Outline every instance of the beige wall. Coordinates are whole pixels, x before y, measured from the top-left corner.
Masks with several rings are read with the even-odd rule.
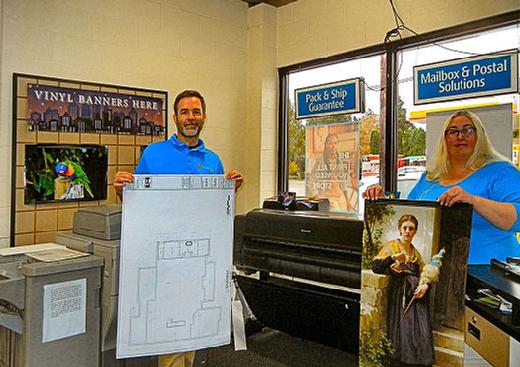
[[[10,160],[10,138],[9,134],[10,130],[1,122],[4,118],[1,112],[4,108],[4,100],[7,98],[2,98],[5,83],[1,77],[3,70],[3,31],[4,27],[3,14],[4,1],[0,0],[0,248],[8,246],[9,229],[10,221],[10,210],[8,206],[9,205],[10,191],[11,186],[10,183],[11,178],[9,164]]]
[[[395,27],[388,0],[301,0],[277,9],[263,4],[249,9],[241,0],[68,0],[0,0],[1,10],[0,27],[0,247],[9,245],[11,145],[12,120],[11,91],[12,73],[17,72],[169,91],[170,105],[176,93],[187,88],[200,89],[208,99],[208,120],[203,137],[206,143],[222,157],[226,169],[237,169],[244,173],[246,184],[237,197],[237,211],[242,212],[259,205],[263,198],[274,193],[276,186],[277,84],[277,67],[329,56],[380,43],[389,29]],[[393,0],[407,25],[421,33],[509,11],[520,9],[520,0]],[[169,134],[175,130],[170,122]]]
[[[244,187],[247,189],[248,207],[257,207],[264,198],[274,195],[276,186],[277,134],[277,80],[276,57],[276,23],[277,11],[274,7],[263,5],[254,7],[249,10],[248,21],[248,99],[246,149],[246,167],[248,184]]]
[[[222,157],[226,169],[245,171],[244,136],[243,126],[247,108],[244,98],[247,86],[247,4],[237,0],[130,0],[120,1],[98,0],[87,1],[79,0],[2,0],[2,11],[0,21],[3,26],[0,45],[3,49],[0,87],[0,247],[8,246],[11,189],[12,73],[16,72],[169,91],[170,106],[176,94],[185,88],[198,89],[206,96],[208,104],[208,120],[202,136],[207,145]],[[247,193],[243,191],[237,195],[237,212],[244,212]],[[169,121],[169,134],[174,133],[174,125]]]
[[[383,42],[386,32],[395,26],[389,0],[371,0],[367,1],[345,0],[299,0],[278,9],[277,40],[278,44],[277,63],[278,67],[329,56],[381,43]],[[394,4],[406,25],[419,33],[431,31],[506,12],[520,9],[520,0],[394,0]]]

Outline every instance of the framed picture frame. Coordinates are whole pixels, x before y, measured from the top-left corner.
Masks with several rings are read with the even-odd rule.
[[[359,366],[382,366],[400,364],[445,365],[462,366],[464,362],[464,333],[465,287],[471,224],[472,207],[468,204],[458,204],[448,208],[434,202],[398,200],[380,200],[365,203],[362,263]],[[456,353],[442,353],[445,348]]]

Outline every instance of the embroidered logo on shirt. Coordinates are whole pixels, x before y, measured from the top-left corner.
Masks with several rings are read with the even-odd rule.
[[[197,165],[197,169],[200,170],[205,173],[213,174],[215,171],[216,170],[212,168],[204,165],[200,163]]]

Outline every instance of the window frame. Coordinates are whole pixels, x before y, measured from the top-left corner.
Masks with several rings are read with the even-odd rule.
[[[308,61],[279,68],[278,71],[279,85],[278,118],[279,123],[278,146],[278,182],[277,187],[278,191],[288,191],[288,121],[289,91],[288,87],[289,75],[292,73],[366,57],[380,55],[385,58],[386,70],[385,106],[382,106],[381,115],[383,115],[384,127],[382,136],[382,144],[380,172],[381,183],[385,190],[393,192],[397,190],[397,149],[398,113],[397,109],[398,95],[398,53],[416,47],[457,38],[511,25],[520,24],[520,10],[509,12],[417,35],[399,40],[346,52],[328,57]]]

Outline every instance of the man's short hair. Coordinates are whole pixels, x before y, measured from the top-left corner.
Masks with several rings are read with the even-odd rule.
[[[204,114],[206,113],[206,106],[204,98],[201,94],[200,92],[193,90],[184,90],[184,91],[178,94],[175,99],[174,104],[174,112],[176,116],[177,114],[177,107],[180,100],[184,98],[195,97],[199,98],[201,102],[203,115]]]

